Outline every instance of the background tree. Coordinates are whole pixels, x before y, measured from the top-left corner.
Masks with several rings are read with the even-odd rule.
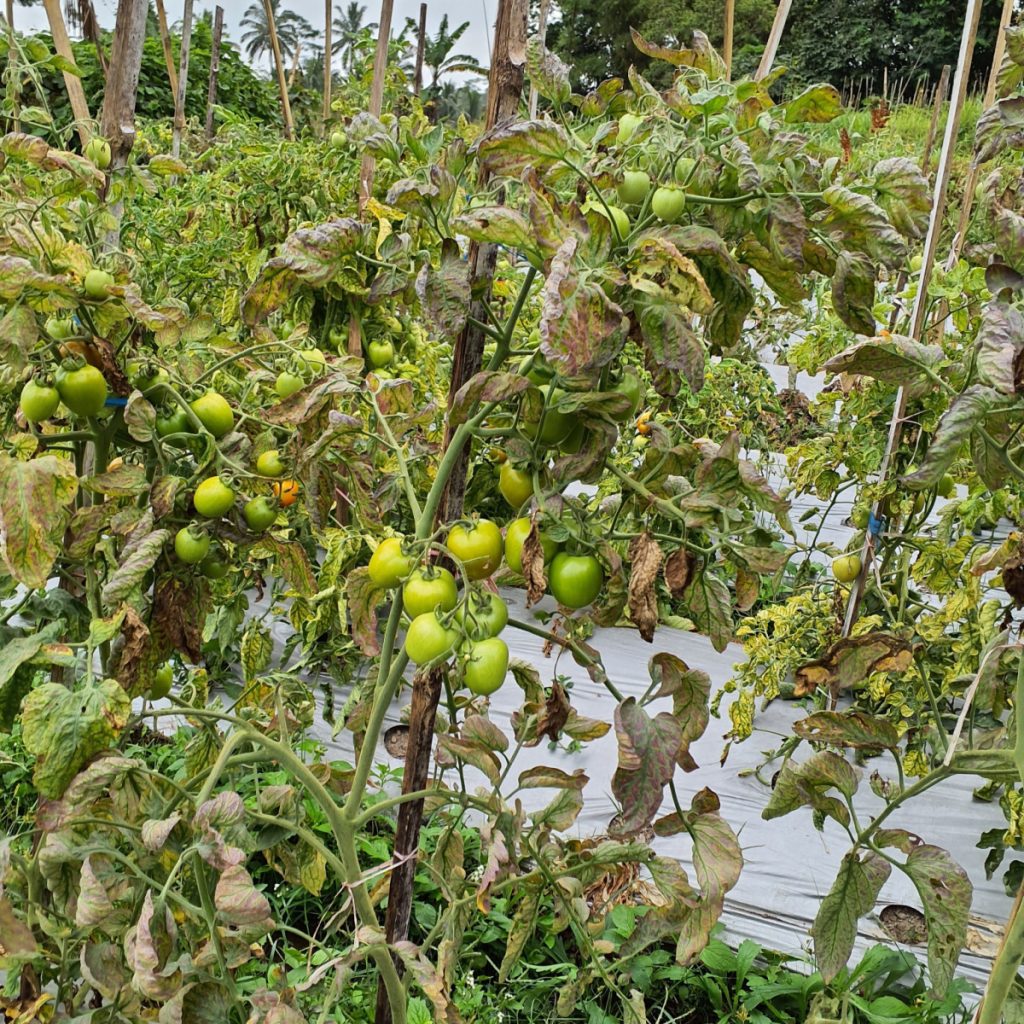
[[[431,73],[430,88],[437,89],[440,80],[444,75],[456,72],[487,73],[473,56],[465,54],[452,54],[453,49],[471,23],[466,21],[450,31],[447,13],[442,18],[436,35],[427,37],[424,49],[424,63]]]
[[[367,9],[365,5],[352,1],[343,9],[340,5],[336,6],[332,32],[334,39],[332,46],[332,53],[341,55],[343,68],[350,74],[355,63],[357,45],[363,33],[376,30],[377,23],[364,24],[363,20]]]
[[[252,61],[256,61],[272,51],[269,26],[262,0],[257,0],[246,10],[239,25],[243,29],[241,40],[244,54]],[[309,22],[296,12],[283,8],[280,0],[270,0],[270,6],[273,13],[282,54],[293,55],[303,43],[317,36]]]

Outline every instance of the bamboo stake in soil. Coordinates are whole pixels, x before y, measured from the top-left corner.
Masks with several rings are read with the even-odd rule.
[[[331,116],[332,68],[333,59],[332,48],[332,0],[325,0],[324,60],[322,116],[326,135],[326,128]]]
[[[427,3],[420,4],[414,79],[414,95],[418,96],[422,93],[423,79],[423,69],[426,33]]]
[[[394,4],[393,0],[383,0],[381,10],[369,104],[369,113],[378,119],[381,115]],[[358,204],[361,213],[371,195],[375,168],[375,159],[370,155],[364,155],[360,167]],[[350,339],[350,354],[358,354],[352,352],[351,336]]]
[[[283,122],[283,132],[286,139],[292,139],[294,135],[294,129],[280,45],[271,0],[263,0],[264,7],[271,43],[279,91]]]
[[[88,142],[91,136],[90,122],[91,117],[81,80],[76,76],[64,71],[63,75],[77,131],[83,148]],[[43,0],[55,49],[58,54],[74,64],[74,57],[60,5],[60,0]],[[131,109],[134,111],[134,100]]]
[[[546,32],[549,0],[540,0],[540,5],[538,23],[538,31],[539,43],[543,52],[546,48]],[[532,121],[536,116],[538,104],[538,93],[535,85],[531,84],[529,100],[529,117]]]
[[[725,0],[723,43],[723,60],[725,64],[726,77],[728,81],[731,77],[731,72],[733,53],[734,23],[735,17],[735,0]]]
[[[931,153],[940,115],[947,93],[951,68],[948,64],[943,66],[933,97],[933,104],[932,115],[921,160],[921,168],[926,177],[930,176],[930,165]]]
[[[223,26],[223,18],[224,12],[222,6],[216,6],[211,54],[210,72],[208,86],[205,134],[207,141],[212,140],[214,133],[214,107],[216,103],[217,87]]]
[[[175,108],[172,138],[172,155],[177,158],[180,153],[181,137],[185,124],[185,103],[187,86],[191,39],[193,7],[193,0],[185,0],[184,5],[180,51],[178,78],[178,87],[175,97]]]
[[[177,72],[174,65],[173,53],[166,12],[163,0],[155,0],[158,26],[165,62],[167,69],[172,95],[177,96]]]
[[[777,9],[771,30],[755,76],[755,81],[759,81],[766,77],[773,65],[792,4],[792,0],[779,0],[779,5]]]
[[[968,87],[971,65],[983,0],[968,0],[949,113],[947,117],[935,185],[935,192],[924,249],[923,259],[907,335],[916,341],[921,341],[927,309],[927,292],[943,222],[957,134]],[[857,618],[875,544],[875,536],[869,530],[862,547],[862,568],[852,587],[847,605],[842,634],[848,637]],[[902,387],[898,391],[887,444],[878,475],[879,485],[885,482],[901,437],[907,401],[906,389]],[[881,513],[881,503],[876,503],[873,514],[876,523]]]
[[[527,32],[528,0],[500,0],[489,79],[486,132],[517,117],[524,80]],[[391,874],[386,921],[386,936],[389,944],[407,938],[412,906],[413,885],[423,808],[423,800],[407,802],[399,807],[393,860],[397,865]],[[433,740],[436,712],[443,681],[440,671],[419,676],[414,684],[403,786],[403,792],[417,792],[426,786]],[[481,369],[485,337],[475,325],[467,324],[454,346],[449,402],[463,385]],[[469,254],[471,292],[476,298],[470,313],[478,322],[487,320],[484,304],[491,293],[497,254],[497,246],[472,244]],[[440,505],[437,522],[449,522],[462,514],[469,454],[468,446],[461,454],[451,474]],[[378,985],[375,1024],[390,1024],[390,1009],[382,982]],[[480,172],[477,188],[482,192],[487,186],[487,174]],[[449,423],[446,427],[445,446],[450,446],[453,432]]]

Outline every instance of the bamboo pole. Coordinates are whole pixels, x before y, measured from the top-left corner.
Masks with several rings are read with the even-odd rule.
[[[965,184],[958,223],[947,265],[951,267],[956,264],[965,240],[981,167],[972,162]],[[1014,6],[1014,0],[1004,0],[993,56],[993,60],[989,75],[983,102],[983,108],[987,109],[995,103],[999,73],[1005,51],[1006,41],[1006,32],[1012,17]]]
[[[222,37],[224,9],[218,5],[215,10],[214,26],[212,42],[209,79],[208,85],[205,133],[207,141],[212,140],[214,133],[214,109],[216,101]]]
[[[414,79],[414,95],[418,96],[422,93],[423,79],[423,70],[426,34],[427,3],[420,4]]]
[[[267,21],[278,83],[285,138],[292,139],[294,135],[294,129],[280,45],[271,0],[263,0],[263,4]]]
[[[527,38],[528,0],[499,0],[489,78],[486,131],[516,118],[523,89]],[[407,938],[412,906],[413,886],[423,809],[423,800],[402,803],[398,811],[385,928],[389,945]],[[459,389],[481,369],[486,336],[471,322],[487,319],[486,303],[491,294],[498,247],[473,243],[468,254],[471,294],[475,297],[471,307],[472,318],[455,342],[449,396],[449,405]],[[403,782],[403,792],[418,792],[425,789],[433,743],[436,712],[442,689],[444,668],[420,674],[414,682],[409,724],[409,739]],[[447,523],[462,516],[469,454],[468,445],[462,452],[445,489],[436,523]],[[375,1024],[390,1024],[391,1014],[382,982],[378,984]],[[478,174],[477,189],[481,193],[488,187],[488,175],[483,171]],[[451,422],[446,423],[445,448],[452,442]]]
[[[735,10],[735,0],[725,0],[723,40],[723,59],[725,66],[726,81],[731,78],[731,73],[733,53]]]
[[[926,177],[930,176],[929,168],[932,149],[942,108],[946,97],[951,69],[950,65],[946,64],[942,69],[933,97],[933,104],[932,113],[921,162],[921,168]]]
[[[540,5],[538,23],[538,30],[539,44],[543,53],[546,48],[546,30],[549,4],[549,0],[540,0]],[[529,116],[532,121],[536,116],[538,104],[538,93],[535,85],[531,83],[529,98]]]
[[[324,124],[324,130],[326,135],[326,128],[331,116],[331,103],[333,60],[332,48],[333,44],[332,37],[332,0],[325,0],[324,60],[322,117]]]
[[[907,333],[914,341],[921,341],[928,307],[927,294],[934,261],[943,224],[956,140],[966,96],[982,4],[982,0],[968,0],[964,21],[949,113],[947,117],[936,177],[934,196],[917,288]],[[875,534],[869,530],[863,544],[861,570],[851,589],[843,625],[842,636],[849,636],[857,617],[875,545]],[[900,387],[878,478],[879,485],[885,482],[901,438],[907,402],[907,393],[905,387]],[[873,510],[873,518],[876,523],[882,513],[881,503],[877,502]]]
[[[381,115],[387,67],[387,60],[393,14],[394,0],[383,0],[381,10],[369,103],[369,113],[378,119]],[[375,168],[375,159],[369,154],[363,156],[360,167],[358,205],[361,213],[371,195]],[[350,354],[359,354],[352,352],[352,344],[350,336]]]
[[[172,93],[176,97],[178,89],[177,82],[177,72],[174,65],[173,53],[164,0],[155,0],[158,28]]]
[[[80,78],[65,71],[63,75],[78,135],[83,149],[91,137],[90,125],[91,116]],[[60,0],[43,0],[44,6],[56,52],[70,62],[74,63],[74,57],[60,5]]]
[[[755,81],[760,81],[771,71],[792,4],[792,0],[780,0],[768,39],[757,70],[754,77]]]
[[[193,0],[184,0],[184,6],[180,47],[177,89],[175,96],[175,107],[172,137],[172,155],[177,158],[180,154],[181,138],[185,123],[185,107],[191,40],[193,9]]]

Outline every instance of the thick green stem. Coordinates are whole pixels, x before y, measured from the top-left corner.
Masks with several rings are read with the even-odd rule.
[[[1014,748],[1014,760],[1022,782],[1024,782],[1024,647],[1020,652],[1015,691],[1014,706],[1015,739]]]
[[[1024,914],[1021,909],[1024,898],[1024,883],[1022,883],[1007,924],[1002,945],[992,967],[987,987],[977,1017],[977,1024],[1000,1024],[1003,1016],[1003,1009],[1011,989],[1017,978],[1018,970],[1024,959]]]

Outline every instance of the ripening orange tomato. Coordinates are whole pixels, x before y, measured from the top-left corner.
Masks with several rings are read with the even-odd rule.
[[[273,492],[283,507],[287,507],[295,503],[298,497],[300,486],[298,481],[293,479],[286,479],[278,483],[273,484]]]

